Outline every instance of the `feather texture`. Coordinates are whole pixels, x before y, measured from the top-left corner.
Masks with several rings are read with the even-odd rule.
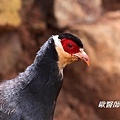
[[[58,95],[62,84],[62,76],[59,71],[57,63],[58,59],[58,57],[52,37],[42,46],[42,47],[38,52],[34,61],[33,64],[28,67],[25,71],[25,72],[19,74],[15,79],[9,80],[6,81],[0,84],[0,120],[52,120],[56,101]]]

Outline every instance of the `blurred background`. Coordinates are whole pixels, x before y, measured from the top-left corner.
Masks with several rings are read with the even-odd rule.
[[[85,50],[89,56],[91,61],[91,66],[87,67],[84,62],[78,62],[73,64],[66,67],[64,71],[64,83],[58,99],[55,114],[55,120],[120,120],[120,107],[116,108],[99,108],[99,101],[120,101],[120,0],[10,0],[0,0],[0,81],[13,78],[20,72],[24,71],[26,67],[32,63],[36,54],[40,47],[51,35],[58,34],[62,32],[70,32],[78,36],[82,41],[84,45]]]

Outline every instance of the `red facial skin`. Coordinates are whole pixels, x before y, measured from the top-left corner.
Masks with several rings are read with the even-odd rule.
[[[76,43],[75,44],[72,40],[64,38],[61,40],[61,41],[64,51],[72,55],[75,55],[76,56],[87,63],[88,66],[90,66],[90,63],[88,55],[84,52],[83,48],[82,47],[80,52],[80,47],[78,47]]]
[[[66,51],[64,52],[67,52],[72,55],[73,54],[78,53],[80,48],[78,47],[76,43],[75,44],[72,40],[64,38],[63,38],[61,42],[64,50]]]

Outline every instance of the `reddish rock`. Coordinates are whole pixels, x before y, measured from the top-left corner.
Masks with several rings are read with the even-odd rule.
[[[0,36],[0,59],[1,57],[0,62],[0,75],[1,75],[0,77],[3,77],[5,79],[9,78],[10,73],[11,74],[14,74],[15,68],[20,57],[22,49],[21,50],[21,45],[19,37],[17,33],[11,32],[9,33],[5,33],[1,35]]]
[[[120,29],[119,25],[120,23],[120,19],[115,17],[115,14],[112,18],[112,14],[109,13],[104,16],[103,17],[100,21],[93,24],[78,24],[71,26],[71,32],[78,35],[82,40],[86,51],[90,57],[91,62],[91,66],[90,67],[86,67],[84,63],[76,63],[67,67],[67,69],[65,72],[64,89],[63,89],[65,96],[64,98],[66,102],[66,107],[70,108],[69,104],[71,103],[71,104],[79,117],[80,118],[76,120],[82,119],[83,120],[108,120],[119,120],[120,118],[120,114],[119,116],[120,109],[118,108],[102,108],[98,108],[98,105],[100,101],[119,101],[120,97],[119,90],[120,92],[120,61],[119,63],[120,56],[119,52],[120,50],[120,46],[119,48],[120,42]],[[61,104],[62,110],[65,110],[64,105]],[[72,116],[71,114],[75,115],[71,111],[68,116]],[[59,96],[63,98],[63,95]],[[117,13],[118,17],[120,14]],[[63,115],[64,120],[64,116],[65,112]],[[76,101],[78,101],[77,105]],[[62,117],[62,112],[61,115]]]

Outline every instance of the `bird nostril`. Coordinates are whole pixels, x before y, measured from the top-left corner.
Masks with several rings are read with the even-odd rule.
[[[89,61],[87,60],[89,59],[85,58],[86,61]]]

